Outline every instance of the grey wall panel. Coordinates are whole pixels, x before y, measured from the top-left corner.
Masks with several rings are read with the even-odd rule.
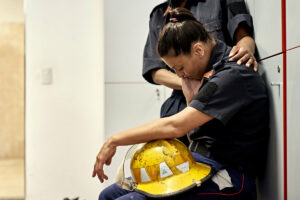
[[[122,0],[105,0],[104,5],[105,27],[104,31],[105,35],[105,92],[105,136],[106,138],[115,133],[126,129],[135,127],[142,124],[159,117],[160,109],[161,105],[166,98],[166,89],[160,86],[150,84],[145,82],[142,76],[142,68],[143,50],[147,37],[149,26],[149,19],[151,11],[156,5],[163,2],[163,0],[153,0],[149,1],[133,0],[126,1]],[[126,152],[129,147],[118,147],[118,150],[110,166],[106,168],[110,180],[105,183],[105,186],[112,184],[118,168],[124,158]]]
[[[143,49],[146,41],[148,30],[150,13],[154,6],[164,1],[161,0],[153,0],[149,1],[137,0],[104,0],[105,30],[105,81],[144,81],[142,74],[142,63]]]
[[[145,83],[146,84],[105,84],[105,136],[106,138],[113,134],[127,129],[132,128],[150,121],[160,117],[159,116],[160,107],[165,97],[164,90],[162,86],[156,86]],[[107,186],[115,182],[114,178],[116,174],[118,168],[124,158],[126,152],[129,147],[118,147],[116,155],[113,158],[112,164],[108,167],[104,167],[106,172],[109,177],[109,181],[105,182],[106,187]]]
[[[255,21],[255,0],[245,0],[245,2],[249,12],[250,12],[254,21]]]
[[[300,122],[299,118],[300,108],[299,104],[300,100],[300,82],[299,78],[300,74],[300,59],[299,61],[300,53],[300,49],[296,49],[287,54],[287,169],[288,177],[287,175],[288,197],[289,200],[296,200],[300,199],[300,195],[299,191],[300,185],[299,179],[300,179],[299,171],[300,161],[300,152],[299,147],[300,141],[299,126]]]
[[[255,33],[255,37],[256,43],[258,47],[260,56],[263,57],[282,51],[281,50],[281,0],[273,0],[271,4],[270,1],[265,1],[255,0],[254,5],[254,19]]]
[[[299,23],[300,15],[299,11],[300,5],[300,1],[296,0],[286,0],[286,17],[287,23],[286,21],[287,29],[287,48],[290,48],[300,44],[300,32]]]
[[[258,189],[259,190],[258,195],[260,200],[283,200],[283,145],[282,116],[282,105],[283,101],[282,88],[282,57],[280,56],[267,60],[260,64],[260,67],[263,72],[262,75],[265,81],[268,88],[269,93],[270,111],[270,134],[268,152],[268,156],[266,162],[265,172],[263,176],[259,178]],[[279,73],[278,71],[278,66],[281,70]]]
[[[283,200],[283,135],[282,122],[283,118],[282,105],[282,56],[278,56],[267,60],[260,64],[260,70],[264,78],[269,90],[270,104],[270,128],[271,130],[268,157],[264,176],[259,178],[258,185],[258,195],[260,200]],[[253,16],[254,20],[255,34],[255,38],[259,53],[261,58],[268,56],[281,51],[282,46],[281,41],[281,0],[267,1],[254,0],[250,1],[248,0],[249,5],[249,9]],[[278,67],[280,70],[278,73]]]
[[[299,144],[300,142],[299,125],[300,120],[299,119],[300,108],[299,104],[300,100],[300,82],[299,78],[300,74],[300,49],[295,49],[288,52],[287,55],[287,169],[288,177],[287,175],[288,197],[289,200],[296,200],[300,199],[300,195],[299,191],[300,185],[299,179],[300,179],[299,171],[300,161],[300,155]],[[300,5],[300,1],[291,0],[287,0],[287,48],[290,48],[300,44],[300,30],[299,23],[300,15],[299,11]]]

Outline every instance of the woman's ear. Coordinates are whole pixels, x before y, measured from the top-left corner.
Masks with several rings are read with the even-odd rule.
[[[204,45],[202,43],[198,42],[197,42],[193,44],[192,47],[192,53],[198,56],[203,57],[204,55]]]

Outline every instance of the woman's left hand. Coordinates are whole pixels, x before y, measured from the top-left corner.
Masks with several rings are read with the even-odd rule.
[[[258,67],[258,64],[254,56],[251,51],[245,48],[246,47],[234,46],[231,51],[229,55],[229,57],[232,57],[228,60],[233,61],[237,60],[237,64],[240,65],[246,62],[246,67],[250,67],[253,63],[254,69],[254,71],[257,71]]]
[[[105,174],[103,168],[104,164],[109,165],[111,164],[112,157],[113,157],[116,151],[116,146],[114,146],[111,144],[109,138],[103,145],[101,149],[96,158],[96,163],[95,161],[92,177],[94,177],[97,175],[101,183],[108,179],[107,175]]]
[[[203,82],[203,79],[199,80],[187,78],[183,78],[181,79],[182,83],[182,90],[187,102],[187,104],[189,104],[197,93],[198,93],[201,86]]]

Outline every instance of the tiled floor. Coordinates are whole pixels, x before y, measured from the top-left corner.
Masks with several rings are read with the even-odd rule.
[[[19,200],[24,199],[24,193],[25,189],[24,184],[24,160],[22,159],[11,159],[7,160],[0,160],[0,200],[10,200],[17,199]]]

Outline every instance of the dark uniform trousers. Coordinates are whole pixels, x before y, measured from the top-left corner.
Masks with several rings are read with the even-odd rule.
[[[256,188],[255,179],[237,170],[231,169],[226,169],[228,173],[231,178],[232,183],[234,187],[226,188],[219,190],[219,186],[210,179],[203,183],[200,187],[196,187],[188,191],[181,194],[163,199],[170,200],[256,200]],[[115,184],[113,184],[102,191],[99,196],[99,200],[149,200],[153,198],[146,197],[142,194],[135,192],[133,192],[122,189]],[[194,158],[196,162],[202,161],[202,157],[196,153],[192,153]]]

